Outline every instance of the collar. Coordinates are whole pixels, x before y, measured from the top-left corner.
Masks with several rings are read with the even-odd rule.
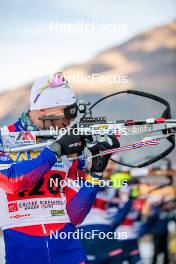
[[[35,131],[40,130],[37,126],[33,124],[29,118],[29,110],[27,111],[22,113],[20,119],[19,119],[23,127],[28,131]]]

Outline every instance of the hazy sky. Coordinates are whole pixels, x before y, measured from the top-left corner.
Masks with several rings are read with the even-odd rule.
[[[1,78],[0,87],[0,91],[12,88],[25,83],[49,72],[49,74],[63,66],[74,63],[84,62],[92,57],[98,52],[106,48],[118,44],[143,31],[171,21],[175,19],[176,9],[176,0],[114,0],[53,0],[0,0],[0,26],[1,30],[0,41],[0,73]],[[82,26],[88,25],[93,30],[85,31],[81,28],[77,31],[68,29],[68,25],[73,23]],[[56,23],[61,27],[56,31],[50,29],[51,22]],[[123,24],[128,25],[126,31],[120,32],[119,27]],[[116,30],[113,30],[110,24],[113,24]],[[67,26],[67,30],[63,29]]]

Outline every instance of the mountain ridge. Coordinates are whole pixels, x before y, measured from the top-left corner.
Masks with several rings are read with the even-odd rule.
[[[119,90],[132,89],[153,93],[163,97],[170,102],[176,114],[175,100],[176,98],[176,73],[176,21],[170,23],[144,32],[134,37],[122,44],[111,47],[103,51],[99,52],[96,56],[85,63],[68,66],[63,69],[65,77],[70,79],[70,84],[73,89],[78,95],[78,97],[84,97],[94,101],[95,97],[112,93]],[[32,82],[16,89],[7,91],[0,94],[0,103],[1,107],[0,112],[0,124],[11,122],[13,122],[20,113],[29,107],[28,99]],[[79,82],[74,81],[75,76],[78,76]],[[89,77],[89,82],[85,80]],[[110,83],[110,77],[112,78]],[[9,102],[14,102],[10,104]]]

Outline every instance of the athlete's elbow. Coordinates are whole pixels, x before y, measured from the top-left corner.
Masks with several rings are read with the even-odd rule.
[[[87,215],[78,214],[77,215],[70,217],[70,220],[72,224],[76,226],[81,224],[84,220],[86,216]]]
[[[70,222],[76,226],[82,223],[87,215],[89,211],[89,209],[88,211],[86,207],[86,210],[82,210],[79,208],[75,209],[74,207],[74,209],[69,207],[70,206],[67,206],[67,210],[70,220]]]

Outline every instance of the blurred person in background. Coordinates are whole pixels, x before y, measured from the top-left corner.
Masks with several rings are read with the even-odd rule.
[[[170,239],[169,227],[171,222],[175,221],[176,217],[176,195],[174,178],[175,176],[175,171],[169,158],[165,158],[159,166],[155,166],[152,168],[150,168],[145,178],[145,183],[141,184],[141,191],[146,197],[145,206],[144,204],[143,211],[144,220],[138,236],[149,235],[153,238],[154,251],[152,255],[152,263],[157,263],[158,260],[162,263],[172,263],[171,256],[171,252],[173,248],[173,257],[174,259],[175,252],[173,247],[169,249],[170,244],[171,241],[173,246],[175,242],[175,232],[176,231],[172,230],[172,242]],[[163,256],[163,262],[159,257]]]
[[[126,232],[127,235],[125,239],[120,239],[117,243],[118,246],[119,244],[122,250],[121,254],[119,254],[118,263],[123,263],[124,260],[128,261],[128,263],[133,264],[137,264],[142,263],[142,262],[139,249],[138,241],[139,237],[139,233],[138,233],[141,227],[142,223],[142,217],[141,213],[144,202],[144,199],[140,198],[139,186],[139,182],[137,179],[133,179],[131,178],[128,182],[128,187],[126,188],[120,188],[118,193],[119,205],[119,206],[123,206],[129,199],[132,199],[132,204],[130,209],[123,222],[117,227],[115,231],[118,233]]]
[[[104,185],[98,192],[97,196],[92,208],[87,216],[81,225],[76,230],[82,231],[85,235],[90,232],[89,238],[84,237],[82,240],[83,245],[84,245],[89,262],[93,264],[112,264],[121,263],[121,255],[124,249],[122,249],[120,244],[118,244],[118,239],[125,239],[127,235],[126,232],[115,233],[115,229],[123,222],[130,209],[132,205],[133,197],[130,195],[129,199],[122,205],[124,206],[119,206],[119,202],[116,197],[116,193],[119,187],[127,186],[127,180],[129,180],[129,176],[128,173],[114,173],[113,171],[116,167],[115,162],[109,161],[108,165],[104,173],[104,179],[105,177]]]
[[[70,178],[74,178],[76,174],[77,169],[83,169],[83,163],[69,161],[68,156],[75,154],[81,157],[85,146],[85,140],[82,136],[65,134],[65,135],[48,146],[40,150],[28,151],[17,153],[5,153],[3,146],[4,142],[2,137],[0,140],[0,204],[1,211],[0,216],[0,225],[3,230],[5,244],[6,258],[6,264],[30,264],[34,263],[45,264],[51,263],[80,264],[87,263],[87,259],[82,246],[78,239],[68,238],[68,234],[75,231],[75,226],[81,223],[89,211],[94,201],[99,188],[99,181],[111,155],[104,157],[97,157],[93,163],[91,168],[85,175],[85,179],[83,186],[75,188],[69,185],[62,188],[59,184],[61,180],[66,181]],[[77,100],[64,77],[61,73],[57,73],[50,78],[46,75],[34,83],[31,91],[30,106],[30,110],[22,114],[16,123],[1,128],[1,132],[21,132],[21,136],[20,140],[26,140],[24,131],[33,132],[48,129],[52,127],[61,129],[66,127],[77,117]],[[101,150],[119,146],[118,141],[113,137],[111,144],[105,141],[97,144],[90,150],[93,156]],[[58,179],[58,187],[51,183],[51,179]],[[59,236],[62,233],[66,234],[66,239],[62,240]],[[44,137],[42,142],[48,141]],[[50,236],[52,232],[52,239]]]
[[[164,264],[169,263],[169,254],[168,249],[169,249],[168,245],[169,243],[168,238],[169,234],[168,230],[168,226],[171,221],[176,221],[176,196],[168,196],[164,198],[160,195],[161,196],[154,196],[150,197],[150,215],[148,216],[139,233],[140,237],[146,234],[151,234],[153,237],[154,248],[154,252],[152,262],[152,264],[156,264],[158,259],[158,257],[161,253],[163,255],[163,259],[162,263]]]

